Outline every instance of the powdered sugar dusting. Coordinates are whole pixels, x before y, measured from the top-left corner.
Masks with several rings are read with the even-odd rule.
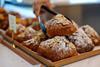
[[[81,47],[79,46],[84,47],[88,46],[88,44],[92,44],[92,41],[91,40],[80,27],[77,31],[78,32],[73,33],[73,35],[69,36],[69,38],[77,47]]]
[[[99,35],[92,27],[88,25],[85,25],[81,27],[90,38],[93,37],[99,37]]]
[[[22,24],[17,24],[17,31],[20,32],[24,32],[25,30],[25,26],[21,25]]]
[[[53,16],[55,17],[47,22],[50,23],[52,25],[59,24],[66,25],[72,23],[62,15],[61,14],[57,14],[59,15]]]
[[[26,33],[34,34],[32,33],[36,32],[33,28],[29,27],[28,26],[25,30]]]
[[[39,43],[37,39],[37,37],[35,37],[31,39],[23,42],[25,45],[33,45],[33,46],[38,44]]]
[[[40,46],[42,46],[49,49],[50,48],[52,50],[57,51],[55,52],[60,51],[62,51],[60,50],[64,51],[68,50],[69,47],[66,46],[70,43],[68,42],[70,41],[66,40],[66,38],[62,36],[63,37],[59,36],[57,36],[51,39],[49,39],[45,41],[41,42]]]

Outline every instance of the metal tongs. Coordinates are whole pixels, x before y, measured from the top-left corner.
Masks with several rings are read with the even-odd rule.
[[[51,14],[54,15],[60,14],[56,12],[57,11],[52,10],[47,7],[43,5],[43,6],[40,7],[45,10]],[[38,16],[39,24],[40,22],[40,27],[44,33],[46,33],[46,29],[44,24],[42,22],[40,16]],[[70,18],[69,20],[69,18],[65,16],[68,20],[72,22]]]
[[[40,25],[40,27],[45,34],[46,34],[46,30],[45,26],[42,21],[40,17],[41,16],[38,16],[38,20]]]

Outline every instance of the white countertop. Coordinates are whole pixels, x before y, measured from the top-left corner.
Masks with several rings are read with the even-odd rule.
[[[40,65],[33,65],[29,63],[15,53],[8,48],[4,46],[1,44],[0,45],[0,67],[40,67]]]
[[[19,56],[9,49],[1,44],[0,45],[0,67],[40,67],[40,65],[33,65],[29,63]],[[63,67],[90,67],[88,66],[93,67],[100,67],[100,55],[98,55],[87,59],[85,59],[81,61],[76,62],[65,66]]]

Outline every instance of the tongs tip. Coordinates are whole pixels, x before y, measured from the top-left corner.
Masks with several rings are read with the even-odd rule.
[[[39,20],[40,27],[44,33],[46,33],[46,29],[44,24],[42,22],[40,16],[38,16],[38,22]]]

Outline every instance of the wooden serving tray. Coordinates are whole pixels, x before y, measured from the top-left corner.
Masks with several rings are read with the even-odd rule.
[[[37,53],[29,49],[18,42],[14,40],[11,39],[13,38],[11,38],[1,31],[0,32],[0,33],[3,37],[5,39],[9,42],[13,42],[17,47],[26,53],[30,56],[32,57],[43,64],[49,67],[58,67],[68,64],[78,61],[83,59],[97,55],[99,55],[100,53],[100,48],[89,52],[83,53],[79,55],[68,58],[64,59],[54,62],[51,61],[41,56]],[[97,47],[99,47],[98,45]],[[70,60],[70,61],[69,62],[69,60]]]
[[[26,54],[26,53],[21,50],[17,48],[15,48],[10,44],[12,43],[9,43],[1,38],[0,39],[0,43],[5,46],[7,47],[17,54],[24,59],[31,64],[35,65],[40,64],[39,62],[34,59],[30,56]]]

